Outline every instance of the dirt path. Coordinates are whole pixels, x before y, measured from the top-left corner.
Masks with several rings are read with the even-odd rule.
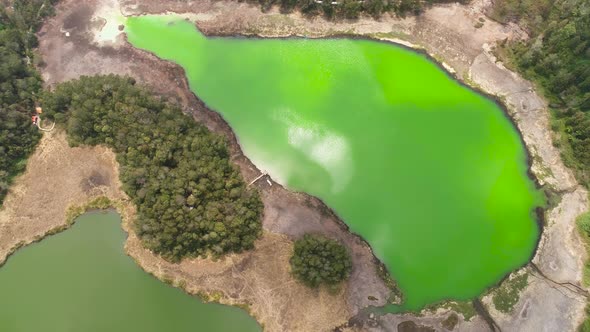
[[[417,18],[398,19],[386,16],[382,20],[363,19],[353,22],[330,23],[318,18],[309,20],[298,14],[282,15],[275,11],[262,13],[254,6],[232,1],[166,1],[98,0],[81,3],[73,0],[65,0],[57,6],[57,16],[44,25],[40,33],[40,51],[45,63],[41,69],[46,82],[53,84],[83,75],[113,73],[130,75],[177,100],[197,119],[213,130],[224,134],[231,139],[233,160],[239,165],[246,180],[254,179],[259,172],[241,152],[232,132],[219,115],[207,109],[189,91],[181,69],[127,45],[124,38],[113,31],[112,21],[120,14],[162,13],[167,11],[186,13],[205,33],[218,35],[249,34],[274,37],[295,35],[317,37],[341,34],[358,34],[397,42],[423,49],[440,61],[459,78],[505,100],[509,110],[533,156],[533,171],[540,181],[566,193],[560,205],[547,213],[547,224],[534,262],[546,277],[560,281],[580,284],[583,251],[573,223],[577,215],[587,209],[586,191],[577,184],[570,171],[564,167],[557,150],[552,144],[546,103],[531,88],[530,84],[495,61],[489,46],[506,38],[523,38],[523,33],[517,26],[502,26],[488,20],[484,14],[490,0],[477,0],[468,6],[452,5],[434,7]],[[272,242],[267,235],[259,244],[254,256],[264,251],[268,244],[277,241],[276,252],[288,250],[289,240],[299,235],[304,229],[327,233],[346,242],[354,251],[354,272],[348,286],[331,310],[303,312],[297,310],[304,303],[315,303],[310,308],[326,307],[323,301],[310,295],[285,304],[284,310],[270,310],[278,304],[267,298],[285,287],[264,278],[264,270],[252,272],[250,279],[258,288],[237,291],[226,284],[188,287],[190,291],[218,289],[223,294],[221,301],[250,302],[253,312],[268,330],[323,330],[332,327],[369,304],[380,305],[389,294],[375,273],[376,264],[368,246],[358,238],[347,233],[341,223],[320,201],[303,194],[291,193],[276,185],[271,187],[259,181],[256,185],[262,190],[265,206],[264,228],[274,234]],[[493,317],[504,331],[536,331],[545,326],[564,331],[573,330],[582,318],[585,298],[543,278],[527,287],[510,315],[500,314],[485,300]],[[357,323],[367,330],[393,330],[410,326],[404,322],[443,330],[442,322],[450,313],[442,309],[433,314],[426,313],[421,317],[410,315],[387,315],[379,317],[362,317]],[[187,271],[197,272],[194,267],[205,262],[186,262],[179,265],[168,265],[147,252],[145,256],[135,254],[131,236],[128,249],[143,268],[162,277],[179,278]],[[191,275],[186,281],[209,285],[210,276],[218,272],[227,275],[231,269],[207,267],[207,275]],[[487,329],[481,317],[468,322],[460,321],[454,330],[478,331]],[[230,257],[224,261],[229,266],[240,266],[239,260]],[[248,262],[264,262],[269,256],[260,256]],[[227,278],[226,283],[237,283],[236,278]],[[300,290],[292,289],[286,294],[295,295]],[[317,319],[326,325],[312,325]],[[368,300],[369,296],[376,296],[377,301]]]

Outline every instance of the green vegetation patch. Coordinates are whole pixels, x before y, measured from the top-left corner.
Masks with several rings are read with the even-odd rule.
[[[444,302],[437,303],[424,308],[429,311],[434,312],[439,308],[443,308],[452,310],[456,313],[460,314],[464,317],[465,321],[469,321],[478,314],[474,307],[472,303],[468,301],[448,301]],[[453,320],[451,317],[451,321]]]
[[[587,251],[590,255],[590,213],[588,212],[579,216],[576,221],[579,233],[585,245]],[[583,274],[583,286],[590,286],[590,261],[587,260],[584,265]]]
[[[86,77],[58,85],[54,92],[46,92],[42,98],[46,116],[65,125],[71,145],[90,145],[105,144],[115,150],[120,167],[120,176],[124,190],[138,207],[138,216],[135,223],[136,229],[145,246],[169,260],[176,261],[188,256],[219,255],[253,248],[255,239],[261,234],[261,218],[263,207],[257,191],[247,189],[237,169],[230,164],[227,144],[222,137],[214,134],[184,114],[179,109],[156,98],[148,91],[135,85],[132,79],[111,75],[107,76]]]
[[[338,284],[349,276],[352,266],[351,258],[345,247],[336,240],[329,239],[320,235],[312,235],[306,234],[303,238],[296,241],[294,245],[294,251],[290,261],[293,275],[309,287],[317,287],[323,284],[333,286]]]
[[[523,274],[519,275],[505,281],[498,288],[493,291],[492,300],[496,309],[504,313],[510,313],[515,305],[518,301],[520,292],[526,287],[528,279],[528,272]]]
[[[41,89],[42,81],[38,73],[31,64],[34,57],[33,50],[37,45],[37,40],[34,33],[40,26],[42,18],[53,13],[52,4],[57,1],[27,0],[29,1],[16,1],[9,10],[4,3],[0,3],[0,207],[14,177],[23,171],[26,166],[26,159],[33,151],[41,136],[36,127],[31,124],[30,116],[34,113],[35,96]]]
[[[585,308],[586,319],[583,322],[578,328],[578,331],[581,332],[590,332],[590,304],[587,304],[587,305]]]
[[[472,303],[468,301],[452,301],[442,306],[453,310],[454,311],[461,314],[464,318],[467,321],[469,321],[478,314],[474,307]]]
[[[514,22],[527,29],[532,38],[526,41],[502,44],[498,51],[499,55],[508,65],[519,69],[527,79],[534,81],[549,101],[552,115],[551,127],[556,134],[554,145],[560,149],[562,159],[567,166],[575,170],[576,178],[588,188],[590,183],[590,2],[585,0],[554,1],[550,0],[529,1],[513,0],[495,1],[491,17],[503,23]],[[590,217],[586,213],[577,220],[578,229],[586,244],[590,243]],[[590,285],[590,262],[585,262],[583,281],[585,285]],[[590,331],[590,319],[578,328],[582,331]],[[590,311],[587,307],[587,316]]]
[[[383,14],[388,12],[400,16],[404,16],[408,14],[418,14],[430,5],[440,3],[451,3],[455,2],[468,3],[470,0],[383,0],[339,0],[337,1],[329,0],[248,0],[249,2],[259,4],[263,11],[268,11],[274,6],[278,6],[282,13],[286,13],[298,10],[307,16],[313,16],[322,15],[329,19],[355,19],[359,18],[361,14],[367,14],[377,18]]]
[[[504,43],[499,50],[500,55],[513,67],[517,67],[528,79],[532,80],[543,90],[544,94],[549,100],[554,118],[552,126],[560,137],[558,143],[566,163],[577,170],[577,179],[588,186],[590,179],[590,85],[590,2],[582,0],[562,1],[531,1],[503,0],[496,3],[492,12],[492,17],[502,22],[515,21],[527,29],[533,38],[524,42]]]

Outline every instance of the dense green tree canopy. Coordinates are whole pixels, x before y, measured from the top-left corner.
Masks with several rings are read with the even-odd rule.
[[[310,16],[318,15],[322,15],[330,19],[334,18],[357,19],[363,12],[376,18],[387,12],[402,16],[409,14],[417,14],[421,12],[425,6],[437,3],[446,3],[457,2],[466,3],[470,0],[361,0],[263,0],[248,0],[251,2],[256,2],[260,4],[263,10],[267,10],[274,6],[279,6],[282,12],[290,12],[294,10],[299,10],[303,13]]]
[[[16,1],[12,7],[7,7],[4,2],[0,2],[0,206],[14,176],[24,170],[27,156],[32,152],[40,137],[37,129],[31,124],[30,117],[33,113],[35,96],[40,90],[43,83],[31,63],[33,58],[32,48],[38,44],[34,33],[42,22],[42,18],[52,13],[52,1],[28,1]]]
[[[351,258],[345,247],[337,241],[325,237],[320,235],[311,235],[307,234],[303,238],[296,241],[294,245],[294,251],[290,261],[293,275],[305,284],[311,287],[317,287],[323,284],[328,285],[334,285],[339,283],[349,276],[352,266]]]
[[[535,81],[543,89],[558,120],[557,128],[561,126],[562,150],[566,161],[569,165],[578,169],[578,179],[586,184],[590,184],[590,105],[590,1],[584,0],[532,1],[502,0],[497,2],[493,14],[495,18],[505,22],[512,20],[527,28],[532,38],[526,41],[505,44],[501,49],[526,77]]]
[[[560,148],[565,163],[576,170],[576,178],[588,187],[590,183],[590,0],[497,0],[491,13],[493,18],[505,23],[510,21],[517,22],[529,32],[531,39],[522,42],[504,43],[498,50],[507,62],[517,68],[529,79],[533,80],[543,91],[545,96],[549,101],[553,116],[552,128],[558,132],[555,142]],[[588,242],[590,227],[588,215],[584,215],[577,221],[583,237]],[[590,307],[586,307],[587,318],[577,330],[581,331],[590,331]],[[587,261],[584,271],[589,271],[590,267]]]
[[[106,76],[86,77],[61,84],[52,92],[43,95],[44,114],[65,125],[72,145],[85,144],[89,145],[104,144],[113,148],[120,164],[120,175],[126,193],[131,197],[138,208],[136,228],[145,245],[150,249],[170,260],[178,260],[186,256],[215,255],[252,248],[255,240],[261,233],[262,204],[256,189],[247,189],[238,171],[231,165],[225,140],[184,114],[177,108],[152,97],[150,92],[135,85],[132,79],[110,75]]]

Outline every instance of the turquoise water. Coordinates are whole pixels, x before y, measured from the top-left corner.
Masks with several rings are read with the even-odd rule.
[[[397,281],[405,296],[405,309],[418,309],[427,304],[445,299],[469,300],[530,259],[539,236],[534,208],[543,202],[527,172],[526,152],[516,129],[495,102],[459,84],[426,56],[394,45],[364,40],[332,39],[285,39],[205,38],[190,22],[168,17],[141,16],[128,18],[126,28],[128,40],[135,46],[177,63],[185,69],[191,88],[207,105],[221,114],[234,130],[245,153],[258,167],[269,172],[273,178],[292,189],[309,193],[322,199],[357,233],[366,239]]]

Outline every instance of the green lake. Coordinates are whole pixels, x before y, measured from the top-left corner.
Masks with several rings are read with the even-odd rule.
[[[413,310],[443,299],[469,299],[477,296],[512,270],[526,263],[533,253],[539,234],[534,208],[542,203],[542,196],[528,176],[526,151],[515,127],[495,102],[459,84],[426,56],[395,45],[365,40],[337,39],[306,39],[206,38],[190,22],[174,17],[143,16],[127,18],[125,31],[132,44],[178,64],[185,69],[191,88],[207,105],[221,114],[234,130],[245,153],[257,166],[291,189],[306,192],[322,199],[349,225],[351,230],[366,239],[397,281],[405,296],[404,308]]]
[[[215,304],[207,304],[157,280],[139,268],[135,262],[124,253],[123,246],[126,236],[120,226],[120,218],[116,213],[91,213],[80,217],[70,229],[19,250],[0,269],[0,331],[13,332],[118,332],[207,331],[261,331],[256,321],[241,309]]]

